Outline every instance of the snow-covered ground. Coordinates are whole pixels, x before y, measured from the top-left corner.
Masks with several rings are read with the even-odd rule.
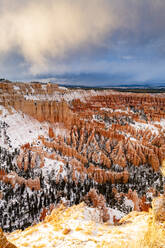
[[[26,100],[41,100],[58,101],[62,101],[60,100],[65,99],[65,101],[69,102],[75,99],[81,99],[82,102],[85,102],[85,99],[91,96],[104,96],[109,94],[109,92],[113,93],[113,91],[104,90],[100,91],[90,90],[86,91],[79,89],[81,90],[68,90],[68,89],[64,91],[66,92],[61,93],[60,91],[56,91],[51,95],[45,94],[47,95],[40,95],[42,94],[35,95],[31,94],[27,95],[24,96]],[[61,89],[64,90],[64,88]]]
[[[61,247],[71,247],[75,248],[80,247],[92,248],[101,247],[112,247],[110,248],[118,247],[123,248],[130,247],[141,247],[137,246],[144,238],[148,231],[148,224],[149,214],[139,213],[131,213],[130,217],[127,217],[129,221],[122,221],[127,224],[115,227],[108,223],[104,224],[100,222],[100,213],[98,209],[90,208],[82,204],[65,209],[64,207],[54,210],[51,215],[47,217],[45,221],[27,229],[22,232],[18,231],[7,235],[8,240],[14,244],[19,248],[28,247],[26,248],[38,247],[51,248],[56,247],[60,248]],[[118,216],[117,211],[112,213]]]
[[[153,122],[153,124],[155,124],[160,125],[164,130],[165,128],[165,119],[161,119],[160,122]]]
[[[158,128],[151,124],[147,124],[138,122],[135,122],[135,124],[131,124],[131,127],[132,125],[135,129],[140,130],[147,130],[147,129],[151,131],[153,135],[154,134],[159,135],[159,133]]]
[[[48,122],[42,122],[42,123],[31,117],[21,112],[16,112],[13,108],[12,110],[12,114],[8,112],[9,111],[2,106],[0,106],[0,111],[2,111],[2,113],[0,116],[0,120],[1,124],[5,123],[6,127],[6,134],[5,136],[3,128],[1,129],[0,146],[1,146],[7,149],[12,150],[19,147],[24,144],[28,143],[32,143],[38,139],[38,136],[41,136],[48,137],[48,132],[50,125]],[[60,135],[60,136],[67,135],[67,133],[65,129],[61,126],[57,124],[56,123],[53,127],[54,134],[57,136]],[[9,140],[6,139],[6,135],[8,136]]]
[[[8,126],[6,129],[6,133],[10,140],[10,143],[13,149],[21,146],[22,145],[27,143],[31,143],[38,138],[39,134],[40,135],[48,136],[48,132],[49,124],[46,122],[41,124],[41,123],[31,117],[20,112],[16,112],[14,109],[12,110],[13,114],[9,114],[5,108],[1,106],[0,105],[0,110],[2,110],[2,115],[0,116],[0,120],[1,122],[5,122]],[[9,148],[8,143],[6,144],[4,135],[3,134],[0,140],[0,144],[2,147]]]
[[[60,161],[50,159],[46,158],[44,158],[44,167],[41,168],[43,175],[45,178],[46,179],[49,174],[50,176],[51,171],[53,170],[54,173],[51,178],[53,181],[53,179],[55,180],[60,174],[60,177],[65,178],[63,177],[67,176],[67,171],[65,169],[64,163]]]

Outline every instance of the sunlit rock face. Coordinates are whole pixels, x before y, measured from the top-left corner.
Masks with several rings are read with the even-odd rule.
[[[147,247],[147,248],[154,247],[161,248],[159,247],[164,247],[165,241],[165,229],[159,221],[155,223],[155,218],[153,212],[132,212],[120,220],[117,225],[112,225],[111,219],[105,223],[102,222],[102,213],[101,209],[88,207],[83,203],[68,208],[62,205],[52,211],[51,215],[47,216],[43,222],[28,228],[23,231],[17,231],[7,235],[8,240],[17,246],[17,248],[32,247],[63,247],[91,247],[95,248],[100,247],[109,247],[113,248],[134,247],[138,248]],[[111,213],[112,209],[108,212]]]
[[[106,208],[117,209],[124,214],[128,213],[133,210],[138,211],[149,211],[153,197],[164,194],[164,179],[160,171],[162,162],[165,157],[165,94],[149,94],[121,93],[110,90],[95,90],[69,89],[52,84],[30,83],[15,83],[4,81],[0,83],[0,203],[1,225],[4,231],[12,231],[18,229],[23,229],[42,219],[59,203],[63,201],[69,206],[85,201],[91,206],[94,201],[90,192],[96,192],[98,199],[102,199],[102,207],[106,213]],[[118,220],[114,217],[113,222],[117,224]]]
[[[8,241],[1,228],[0,230],[0,247],[5,248],[18,248],[16,246]]]
[[[165,225],[165,194],[164,196],[154,199],[153,204],[153,208],[155,219],[155,221],[159,222]]]

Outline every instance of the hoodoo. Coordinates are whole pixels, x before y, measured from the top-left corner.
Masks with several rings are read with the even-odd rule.
[[[20,229],[24,229],[46,218],[54,208],[63,202],[68,208],[85,201],[88,207],[95,207],[100,211],[101,221],[108,221],[112,224],[118,225],[121,217],[132,211],[148,212],[151,207],[153,198],[163,195],[165,180],[161,173],[161,165],[165,157],[165,94],[125,93],[112,90],[97,90],[67,89],[53,84],[31,83],[12,83],[3,80],[0,84],[0,199],[0,223],[4,232],[10,232]],[[154,216],[162,221],[163,207],[162,199],[161,210]],[[65,237],[73,232],[71,227],[66,228],[66,232]]]

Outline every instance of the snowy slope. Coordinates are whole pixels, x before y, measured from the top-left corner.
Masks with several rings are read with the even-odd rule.
[[[108,223],[104,224],[100,222],[99,215],[99,210],[92,208],[87,207],[83,204],[66,209],[65,207],[61,207],[58,209],[53,210],[51,216],[48,216],[44,222],[32,227],[28,228],[22,232],[21,231],[17,231],[8,235],[7,236],[8,240],[14,244],[19,248],[23,248],[25,247],[29,248],[40,247],[51,248],[56,247],[60,248],[61,247],[86,247],[90,248],[103,247],[112,247],[110,248],[118,247],[122,248],[129,247],[137,247],[142,240],[144,240],[146,233],[147,235],[148,227],[149,214],[145,213],[131,213],[128,218],[128,224],[124,224],[120,226],[115,227]],[[127,223],[127,221],[123,222]]]
[[[2,115],[0,116],[0,120],[1,122],[5,122],[8,126],[6,130],[7,135],[10,139],[10,143],[12,147],[12,148],[16,148],[26,143],[31,143],[38,138],[39,135],[42,135],[47,136],[48,132],[48,127],[50,126],[46,122],[42,124],[36,120],[20,112],[16,112],[15,110],[12,110],[13,114],[9,114],[6,109],[1,106],[0,107],[2,111]],[[5,144],[5,138],[3,134],[2,137],[0,141],[0,145],[5,147],[9,145],[10,144]]]

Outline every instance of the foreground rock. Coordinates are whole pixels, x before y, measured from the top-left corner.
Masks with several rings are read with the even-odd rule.
[[[2,229],[0,229],[0,248],[18,248],[16,246],[9,242],[8,241],[6,237],[3,233]]]
[[[121,248],[125,247],[134,248],[132,247],[141,248],[143,247],[148,248],[152,247],[157,248],[164,247],[164,229],[162,225],[157,225],[155,230],[155,224],[153,214],[152,212],[148,213],[144,212],[132,212],[121,220],[117,226],[113,226],[108,222],[106,223],[100,222],[100,211],[95,208],[89,208],[83,203],[69,208],[61,206],[53,211],[51,215],[46,217],[46,219],[42,222],[21,232],[17,231],[8,235],[8,239],[15,244],[19,248],[46,247],[81,247],[102,247]],[[159,233],[159,239],[157,236]]]
[[[165,197],[163,196],[155,199],[154,198],[153,205],[153,209],[155,218],[155,222],[156,221],[165,225]]]

